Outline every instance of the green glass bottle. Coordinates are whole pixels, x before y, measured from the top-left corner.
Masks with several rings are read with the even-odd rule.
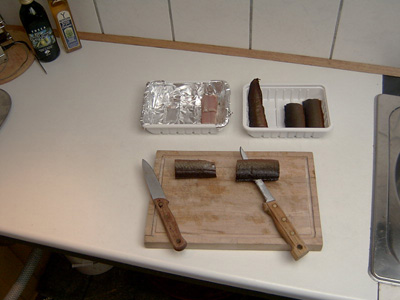
[[[33,0],[19,0],[21,4],[20,12],[19,13],[21,21],[36,53],[39,60],[43,62],[49,62],[54,60],[60,55],[60,50],[55,36],[52,30],[50,22],[44,9],[42,6]]]

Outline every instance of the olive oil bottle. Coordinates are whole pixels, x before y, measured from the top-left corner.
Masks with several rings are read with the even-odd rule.
[[[67,0],[47,0],[54,19],[62,41],[65,49],[67,53],[80,49],[82,47],[71,12]]]
[[[50,22],[44,9],[40,4],[32,0],[20,0],[21,6],[19,13],[20,19],[31,42],[37,56],[40,61],[45,62],[49,62],[54,60],[60,55],[60,50],[56,38],[53,33]]]

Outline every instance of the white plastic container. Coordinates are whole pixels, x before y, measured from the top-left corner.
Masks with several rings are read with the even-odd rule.
[[[325,88],[319,85],[301,86],[269,85],[260,85],[263,97],[263,104],[268,125],[268,127],[249,127],[248,99],[249,83],[243,87],[243,125],[248,134],[253,137],[274,138],[317,138],[321,137],[332,130],[332,126],[329,115],[328,106]],[[322,101],[322,109],[324,117],[324,128],[289,128],[285,127],[284,118],[284,108],[287,103],[301,103],[308,99],[318,99]]]

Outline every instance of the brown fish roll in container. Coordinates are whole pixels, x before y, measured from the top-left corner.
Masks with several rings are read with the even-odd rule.
[[[321,100],[317,99],[308,99],[304,101],[303,100],[303,105],[306,123],[306,127],[325,127],[324,124],[324,118],[322,108]]]
[[[279,180],[280,170],[279,160],[269,159],[247,159],[245,160],[237,160],[236,169],[236,181],[253,181],[259,179],[266,181],[275,181]]]
[[[290,103],[284,106],[285,113],[285,127],[306,127],[305,115],[304,114],[303,105],[299,103]]]
[[[265,110],[263,104],[263,97],[258,78],[255,78],[250,84],[248,96],[249,121],[249,127],[268,127],[268,125],[265,114]]]

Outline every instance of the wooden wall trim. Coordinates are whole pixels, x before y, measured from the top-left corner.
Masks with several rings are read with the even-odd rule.
[[[368,73],[395,76],[400,77],[400,68],[371,64],[323,58],[275,52],[240,48],[212,45],[193,43],[174,41],[127,36],[84,32],[79,32],[79,36],[83,40],[97,41],[104,42],[123,44],[143,46],[170,49],[206,53],[233,56],[250,58],[290,63],[299,64],[345,70]],[[15,30],[23,30],[23,26],[8,25],[9,28]]]

